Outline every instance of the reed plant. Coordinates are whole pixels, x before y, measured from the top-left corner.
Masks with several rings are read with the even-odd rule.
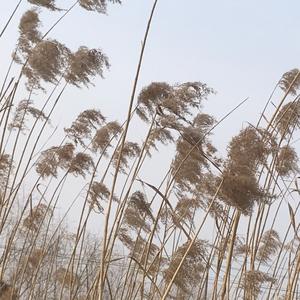
[[[62,8],[53,0],[28,0],[29,10],[23,12],[18,28],[18,38],[11,58],[0,57],[10,61],[0,92],[0,299],[152,299],[299,299],[300,248],[299,239],[298,200],[299,194],[298,155],[293,145],[300,125],[300,69],[290,70],[280,77],[262,113],[257,111],[257,124],[248,123],[229,142],[226,155],[222,156],[213,142],[213,132],[248,100],[244,99],[218,120],[205,112],[205,101],[216,92],[201,81],[172,83],[168,82],[152,82],[138,91],[138,85],[151,26],[159,6],[159,0],[154,1],[145,26],[145,32],[124,120],[109,119],[102,114],[101,107],[85,108],[67,128],[52,131],[51,119],[59,103],[64,101],[66,89],[92,88],[96,76],[103,78],[110,65],[109,58],[102,49],[79,45],[76,51],[51,36],[53,31],[75,8],[105,15],[112,4],[121,4],[120,0],[77,0],[68,8]],[[151,164],[162,148],[166,146],[170,162],[167,170]],[[41,32],[41,10],[59,17],[47,31]],[[0,40],[4,38],[24,0],[19,0],[0,33]],[[70,193],[69,182],[81,182],[77,196],[66,201],[64,195]],[[158,182],[150,182],[143,174],[151,165]],[[75,225],[69,223],[74,205],[79,208],[79,217]],[[145,129],[142,139],[136,139],[133,133],[136,125]],[[92,231],[91,218],[101,224],[100,233]],[[36,93],[45,99],[42,105],[36,105],[33,99]],[[60,142],[55,145],[50,142],[54,134]],[[61,203],[65,203],[66,208],[61,210]]]

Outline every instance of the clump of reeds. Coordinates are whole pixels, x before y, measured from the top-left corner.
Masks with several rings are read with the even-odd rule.
[[[1,89],[1,101],[0,209],[1,256],[0,261],[0,299],[222,299],[248,299],[284,297],[291,300],[298,289],[300,264],[299,243],[298,204],[292,200],[299,196],[298,177],[298,154],[292,144],[299,128],[299,103],[300,71],[296,69],[286,72],[277,84],[283,96],[271,117],[266,116],[266,109],[256,127],[250,124],[232,138],[227,148],[227,155],[223,158],[213,143],[212,133],[239,105],[219,121],[204,112],[204,101],[215,91],[200,81],[178,83],[152,82],[137,92],[138,81],[149,31],[158,0],[154,2],[143,42],[131,98],[129,102],[127,118],[121,122],[108,120],[101,112],[99,107],[83,110],[64,131],[61,142],[53,145],[47,135],[51,116],[58,102],[63,100],[65,87],[79,88],[92,86],[96,75],[104,79],[104,73],[110,66],[109,59],[101,49],[79,45],[76,51],[70,50],[67,45],[51,36],[52,30],[76,5],[88,11],[106,13],[109,3],[122,3],[117,0],[78,0],[68,9],[58,7],[58,0],[27,0],[33,6],[22,15],[17,29],[19,34],[12,63],[20,68],[19,76],[12,76],[10,69]],[[153,157],[161,155],[160,146],[167,146],[170,164],[168,170],[152,165]],[[59,15],[60,19],[43,35],[41,8],[49,9],[44,13]],[[146,135],[137,141],[128,133],[141,123]],[[67,219],[75,205],[80,217],[68,227]],[[60,203],[71,197],[73,193],[78,192],[66,211],[59,211]],[[101,224],[102,235],[92,236],[89,232],[90,224]],[[144,167],[150,165],[155,173],[155,184],[146,178]],[[278,217],[283,211],[288,211],[286,233]],[[32,99],[36,95],[47,96],[42,106],[36,107]],[[18,102],[18,96],[24,82],[28,95]]]

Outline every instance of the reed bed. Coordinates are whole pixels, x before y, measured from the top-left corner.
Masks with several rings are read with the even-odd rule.
[[[58,104],[63,101],[66,89],[92,87],[95,76],[103,77],[111,64],[103,49],[91,49],[83,45],[74,52],[52,36],[52,32],[75,8],[103,14],[114,4],[122,4],[117,0],[77,0],[68,8],[60,8],[54,0],[29,0],[30,8],[22,14],[18,28],[19,36],[5,77],[0,89],[0,233],[0,299],[150,299],[300,299],[299,278],[300,273],[298,156],[293,144],[296,139],[300,123],[300,71],[295,68],[282,75],[266,103],[265,110],[257,113],[257,123],[244,126],[228,145],[226,157],[222,157],[213,143],[214,128],[218,127],[247,101],[247,98],[218,120],[205,112],[205,102],[215,91],[201,81],[177,83],[152,82],[138,91],[138,84],[151,27],[159,1],[154,0],[146,26],[125,120],[110,120],[101,113],[101,107],[87,108],[62,132],[52,131],[51,118]],[[167,171],[155,165],[155,175],[159,183],[148,182],[142,175],[162,147],[167,147],[170,163]],[[82,187],[74,199],[68,198],[68,209],[61,211],[60,204],[70,189],[68,182],[82,182]],[[57,14],[58,20],[45,32],[41,32],[41,10]],[[20,0],[1,30],[0,38],[5,40],[5,34],[21,5]],[[74,205],[81,207],[76,226],[67,223]],[[134,140],[134,126],[146,128],[142,140]],[[92,232],[89,225],[92,218],[101,224],[101,234]],[[43,94],[43,106],[37,107],[33,100],[35,93]],[[50,137],[58,134],[59,143],[49,146]],[[20,100],[20,94],[28,95]],[[11,69],[18,70],[17,76]]]

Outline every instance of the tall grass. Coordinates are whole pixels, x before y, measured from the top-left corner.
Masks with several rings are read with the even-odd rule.
[[[300,105],[298,93],[300,85],[300,70],[294,69],[282,75],[275,87],[262,113],[258,112],[256,125],[248,123],[229,143],[226,157],[222,157],[212,142],[214,129],[219,126],[248,100],[243,101],[218,120],[203,111],[205,100],[215,93],[213,89],[200,81],[179,83],[153,82],[138,91],[138,83],[152,23],[159,8],[159,0],[154,0],[146,26],[125,120],[108,120],[101,112],[100,107],[86,109],[58,136],[59,144],[49,146],[50,137],[60,134],[57,130],[51,131],[51,118],[67,88],[85,88],[90,86],[96,76],[102,77],[110,66],[109,59],[103,50],[81,46],[74,52],[57,40],[48,36],[75,7],[104,14],[110,5],[121,1],[78,0],[67,9],[59,8],[54,0],[30,0],[32,7],[23,13],[18,27],[19,35],[13,57],[1,86],[0,101],[0,127],[1,131],[0,154],[0,299],[246,299],[299,299],[300,254],[298,212],[299,208],[298,157],[293,145],[300,122]],[[60,15],[57,21],[44,33],[40,31],[40,8]],[[59,208],[69,190],[68,181],[84,183],[76,197],[68,201],[68,208],[63,211]],[[168,171],[151,163],[162,147],[167,147],[170,163]],[[5,39],[6,32],[20,7],[20,0],[0,32],[0,38]],[[157,185],[143,177],[143,169],[153,167],[159,184]],[[136,125],[146,129],[142,141],[131,140]],[[101,235],[90,232],[91,217],[102,223]],[[81,207],[76,226],[68,223],[75,205]],[[45,99],[43,106],[38,109],[32,100],[34,93],[40,93]],[[19,99],[19,94],[26,93],[26,97]],[[12,68],[18,69],[19,74],[14,74]]]

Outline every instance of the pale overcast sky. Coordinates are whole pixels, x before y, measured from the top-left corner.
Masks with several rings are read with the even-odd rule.
[[[165,81],[171,83],[190,81],[201,81],[206,83],[217,91],[217,95],[211,96],[204,108],[218,119],[248,96],[250,100],[219,128],[216,130],[215,141],[225,149],[229,137],[238,132],[245,121],[256,121],[271,91],[282,74],[290,69],[299,67],[300,51],[299,31],[300,25],[300,2],[296,0],[256,0],[240,1],[236,0],[216,1],[187,0],[183,1],[173,0],[160,0],[153,20],[145,55],[138,89],[154,81]],[[99,47],[108,55],[111,65],[110,71],[105,73],[106,80],[99,79],[95,80],[95,87],[80,89],[70,88],[65,94],[56,115],[57,121],[67,127],[77,114],[84,109],[93,107],[100,108],[106,116],[123,121],[125,117],[142,40],[153,1],[147,0],[124,0],[122,5],[110,5],[107,16],[89,12],[77,7],[54,29],[50,36],[59,40],[74,50],[79,46]],[[29,5],[24,1],[4,36],[0,40],[0,75],[2,80],[9,62],[3,58],[12,52],[17,36],[17,27],[20,16]],[[0,28],[2,28],[18,0],[0,0]],[[59,17],[59,13],[53,13],[41,9],[44,31]],[[69,0],[61,1],[57,3],[66,8],[72,5],[73,1]],[[42,95],[36,95],[36,102],[44,101]]]
[[[206,108],[218,118],[246,97],[250,97],[248,103],[243,106],[235,116],[234,124],[232,119],[223,125],[224,137],[228,137],[239,129],[243,121],[256,119],[276,82],[284,72],[299,66],[300,43],[297,37],[300,26],[300,4],[298,0],[288,1],[272,0],[260,1],[256,0],[246,1],[229,0],[225,1],[211,1],[189,0],[185,1],[169,0],[160,0],[158,4],[149,38],[140,80],[139,88],[153,81],[181,82],[188,81],[201,81],[206,83],[218,92],[217,96],[212,96]],[[125,115],[141,43],[147,20],[153,2],[148,0],[125,0],[122,5],[110,5],[107,16],[84,11],[77,6],[50,35],[65,43],[74,49],[83,44],[92,47],[100,47],[109,56],[112,67],[106,74],[106,80],[95,80],[96,88],[68,91],[60,109],[69,109],[67,121],[71,121],[76,114],[85,107],[96,106],[101,108],[106,115],[122,119]],[[26,0],[23,3],[8,30],[0,42],[1,57],[11,52],[16,37],[15,33],[19,17],[26,7]],[[0,3],[0,27],[4,23],[18,0],[2,1]],[[45,29],[60,15],[43,10],[42,16]],[[69,7],[74,1],[57,1],[63,7]],[[2,59],[0,74],[2,77],[6,67]]]

